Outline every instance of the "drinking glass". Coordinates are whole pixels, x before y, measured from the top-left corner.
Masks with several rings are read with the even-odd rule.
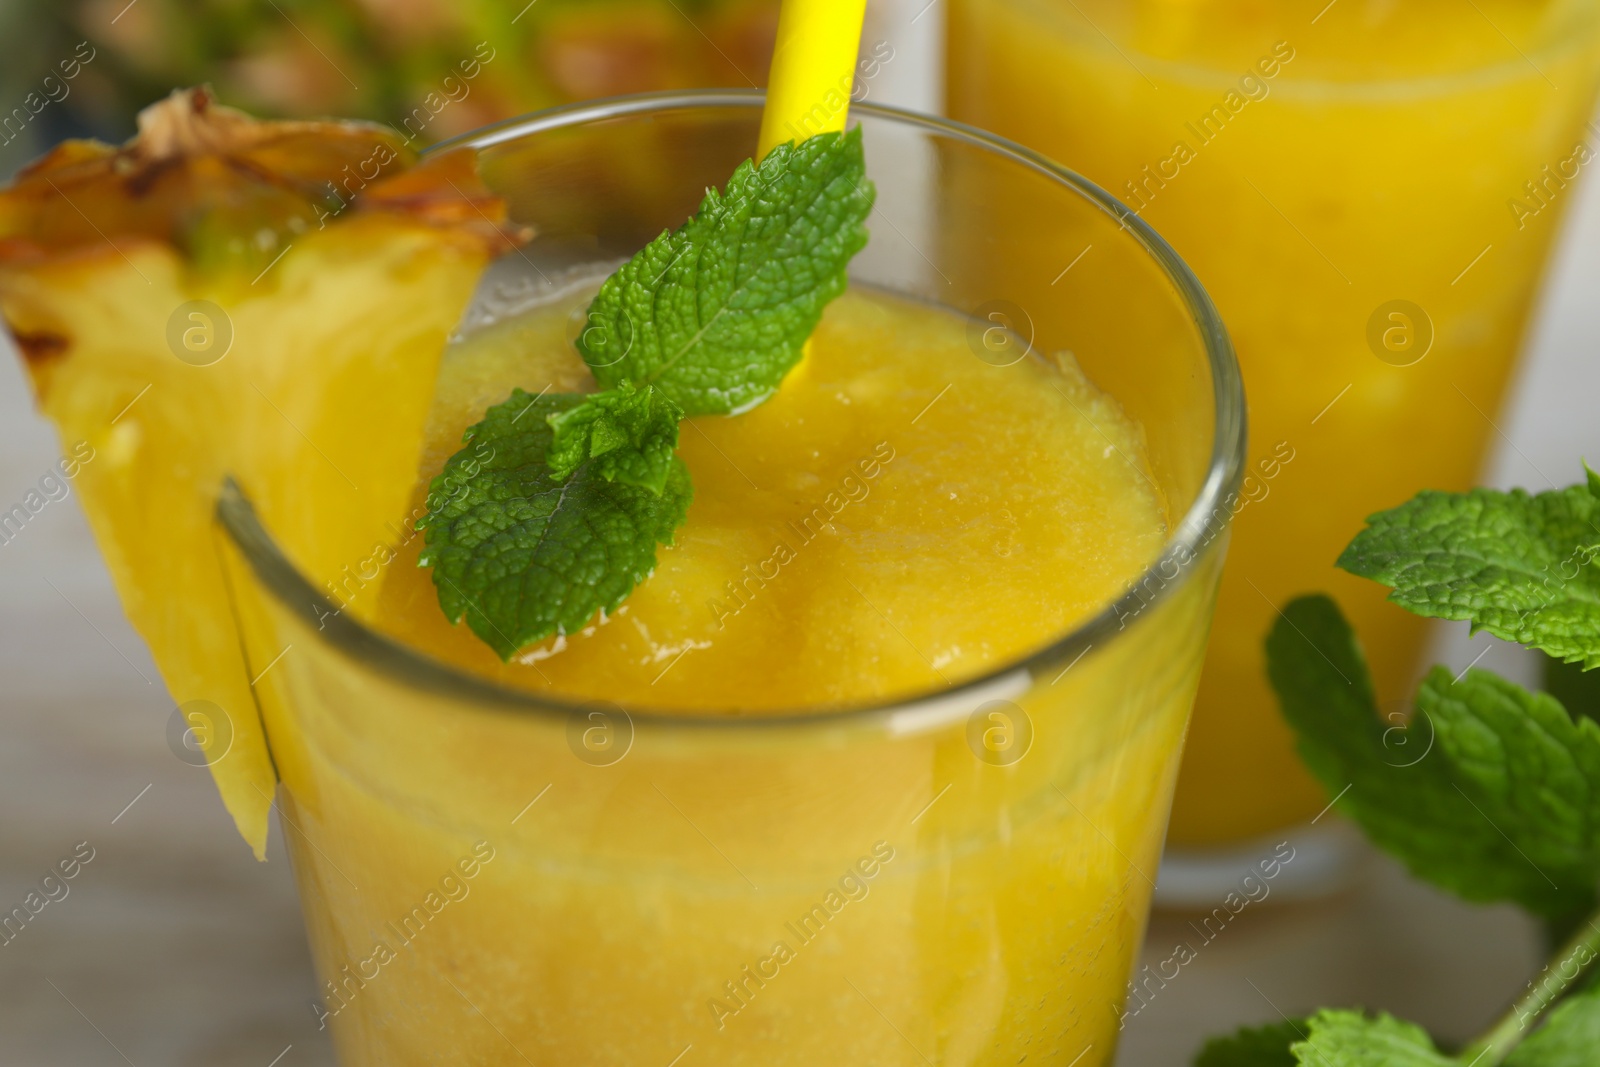
[[[1398,505],[1421,489],[1466,490],[1477,477],[1554,235],[1580,172],[1594,157],[1587,128],[1600,71],[1600,4],[1593,0],[1251,3],[1246,0],[951,0],[949,41],[949,113],[1075,165],[1167,236],[1214,296],[1238,350],[1249,396],[1251,450],[1237,510],[1237,530],[1177,791],[1170,840],[1193,851],[1214,848],[1308,820],[1329,800],[1301,765],[1265,674],[1262,643],[1281,603],[1319,589],[1334,595],[1365,644],[1382,710],[1400,722],[1416,679],[1425,622],[1385,601],[1385,588],[1337,570],[1333,562],[1373,512]]]
[[[1109,1063],[1155,877],[1180,747],[1197,679],[1243,453],[1243,394],[1227,338],[1204,292],[1159,236],[1082,178],[977,129],[861,105],[869,174],[878,187],[870,247],[851,265],[852,282],[971,315],[973,358],[1003,363],[1066,349],[1143,429],[1169,535],[1160,556],[1127,594],[1070,633],[1042,633],[1035,651],[964,683],[889,704],[795,709],[776,715],[704,718],[514,690],[446,666],[340,612],[293,565],[237,488],[225,491],[218,512],[244,642],[256,687],[280,787],[278,802],[322,987],[322,1008],[343,1064],[807,1064],[853,1059],[878,1065]],[[762,97],[718,91],[622,98],[537,114],[468,136],[487,181],[536,236],[491,273],[463,330],[534,292],[563,266],[607,267],[681,220],[755,148]],[[1064,225],[1094,242],[1103,255],[1071,285],[997,284],[998,268]],[[967,195],[975,180],[1002,185],[1056,217],[1049,228]]]

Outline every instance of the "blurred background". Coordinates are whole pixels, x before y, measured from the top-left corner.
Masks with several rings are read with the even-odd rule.
[[[76,503],[66,500],[0,554],[0,902],[18,899],[79,840],[96,851],[69,895],[0,952],[0,1065],[165,1063],[185,1067],[299,1067],[332,1064],[331,1048],[310,1007],[315,988],[288,866],[276,828],[269,863],[256,865],[234,831],[204,770],[175,759],[165,736],[172,710],[143,645],[126,623]],[[139,108],[179,86],[210,82],[223,102],[266,116],[356,116],[391,125],[419,145],[552,104],[642,90],[763,84],[775,28],[777,0],[8,0],[0,5],[0,176],[8,175],[63,137],[127,138]],[[1313,902],[1268,901],[1250,910],[1129,1025],[1120,1062],[1126,1067],[1185,1064],[1204,1036],[1330,1004],[1381,1007],[1429,1026],[1444,1038],[1465,1037],[1520,989],[1542,954],[1536,930],[1512,908],[1469,908],[1411,880],[1391,862],[1358,849],[1339,893]],[[1600,190],[1586,177],[1573,201],[1508,411],[1497,419],[1489,484],[1538,488],[1574,480],[1578,455],[1600,461],[1600,428],[1591,414],[1600,379],[1591,341],[1600,331]],[[940,0],[871,0],[865,41],[888,58],[863,87],[873,101],[939,110],[943,45]],[[0,500],[19,499],[59,455],[53,431],[36,415],[8,339],[0,338]],[[1440,626],[1432,660],[1489,667],[1536,685],[1542,666],[1521,650]],[[1169,912],[1154,919],[1146,958],[1164,959],[1189,917]]]
[[[531,0],[157,0],[12,0],[0,9],[0,87],[7,109],[34,93],[49,103],[23,123],[0,121],[6,136],[22,135],[4,146],[9,160],[27,159],[60,137],[91,135],[118,141],[131,134],[136,110],[176,87],[210,82],[223,101],[259,115],[281,117],[338,116],[367,118],[434,141],[501,119],[563,102],[646,90],[707,86],[749,86],[763,84],[776,24],[776,0]],[[76,55],[83,65],[76,77],[64,79],[59,60]]]

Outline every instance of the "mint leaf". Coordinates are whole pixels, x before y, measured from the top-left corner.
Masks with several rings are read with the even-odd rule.
[[[549,415],[546,419],[554,434],[548,457],[552,477],[563,481],[587,459],[596,459],[595,470],[602,478],[647,488],[658,494],[663,491],[675,460],[682,408],[652,386],[637,390],[625,380],[616,389],[587,396],[579,405]]]
[[[589,308],[589,324],[577,340],[578,348],[602,386],[616,387],[624,380],[657,387],[691,415],[738,412],[770,396],[798,359],[826,304],[845,290],[847,263],[868,241],[864,223],[875,194],[866,178],[860,129],[844,134],[825,134],[776,148],[757,166],[747,160],[739,166],[723,192],[709,191],[696,215],[677,231],[662,234],[605,282]]]
[[[1242,1028],[1232,1035],[1210,1039],[1196,1056],[1193,1067],[1297,1067],[1296,1056],[1290,1051],[1291,1045],[1305,1037],[1307,1032],[1305,1023],[1285,1022],[1256,1028]]]
[[[1380,719],[1364,658],[1347,623],[1329,598],[1309,595],[1289,603],[1266,641],[1269,674],[1307,765],[1373,842],[1401,859],[1414,874],[1472,902],[1513,901],[1546,918],[1561,918],[1591,903],[1600,873],[1600,727],[1588,719],[1575,722],[1553,698],[1528,692],[1485,671],[1468,671],[1458,683],[1443,667],[1430,672],[1417,696],[1417,710],[1409,725]]]
[[[863,223],[874,198],[858,131],[823,135],[773,150],[760,165],[742,163],[723,192],[709,191],[697,214],[676,232],[664,233],[601,284],[576,345],[604,390],[594,395],[531,396],[519,390],[465,434],[466,445],[431,483],[421,565],[431,567],[441,606],[453,624],[463,620],[506,660],[531,641],[580,629],[598,612],[611,612],[655,566],[657,544],[670,544],[692,497],[688,471],[675,453],[684,414],[733,413],[762,402],[798,359],[827,302],[845,291],[848,261],[868,240]]]
[[[1590,667],[1600,666],[1600,568],[1593,565],[1600,548],[1600,481],[1591,471],[1586,484],[1535,494],[1479,489],[1463,494],[1424,492],[1399,507],[1374,515],[1337,561],[1340,568],[1393,587],[1389,599],[1418,615],[1471,622],[1473,627]]]
[[[687,512],[691,491],[687,469],[674,456],[660,492],[603,476],[598,459],[584,460],[563,484],[551,481],[549,462],[555,432],[545,420],[583,405],[587,398],[575,395],[533,397],[519,389],[464,435],[467,447],[453,456],[430,485],[429,512],[419,523],[427,545],[418,563],[431,567],[441,606],[453,623],[465,618],[469,626],[505,660],[534,640],[583,628],[598,611],[611,612],[655,567],[657,544],[669,544]]]
[[[1323,1010],[1308,1020],[1309,1038],[1293,1045],[1292,1050],[1300,1067],[1461,1067],[1458,1061],[1439,1052],[1423,1028],[1382,1013],[1372,1019],[1356,1011]]]
[[[1514,1048],[1505,1062],[1505,1067],[1593,1067],[1596,1061],[1596,1050],[1600,1050],[1600,990],[1592,989],[1571,996],[1550,1011],[1538,1029]]]
[[[1588,719],[1574,720],[1555,699],[1526,690],[1488,671],[1470,670],[1457,682],[1443,667],[1437,667],[1426,677],[1417,697],[1417,711],[1428,718],[1437,737],[1433,752],[1424,762],[1440,757],[1436,771],[1457,793],[1456,803],[1438,806],[1457,815],[1455,824],[1437,823],[1439,830],[1464,835],[1479,827],[1471,852],[1449,847],[1457,862],[1433,880],[1470,901],[1511,900],[1549,919],[1560,919],[1592,905],[1600,872],[1600,727]]]

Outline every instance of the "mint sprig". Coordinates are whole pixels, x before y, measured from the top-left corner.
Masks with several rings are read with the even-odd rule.
[[[723,192],[709,191],[695,217],[677,231],[662,234],[605,281],[589,309],[589,325],[578,338],[578,349],[603,387],[626,380],[659,388],[691,415],[740,412],[767,398],[797,361],[826,304],[845,290],[847,263],[868,241],[864,222],[875,198],[873,186],[865,180],[861,134],[858,128],[845,134],[825,134],[773,149],[758,167],[749,161],[740,164]]]
[[[1468,621],[1500,638],[1543,650],[1562,660],[1600,667],[1600,508],[1600,478],[1588,470],[1587,483],[1539,493],[1477,489],[1467,493],[1425,492],[1399,507],[1374,515],[1337,561],[1342,569],[1393,587],[1389,599],[1419,616]]]
[[[1355,1011],[1323,1010],[1307,1021],[1308,1036],[1290,1047],[1301,1067],[1459,1067],[1456,1060],[1439,1052],[1426,1031],[1420,1027],[1385,1014],[1370,1017]]]
[[[1547,921],[1547,929],[1573,931],[1502,1019],[1453,1057],[1440,1051],[1421,1028],[1385,1015],[1325,1010],[1302,1022],[1244,1031],[1208,1042],[1195,1063],[1206,1067],[1594,1067],[1600,1047],[1600,989],[1580,989],[1586,973],[1600,956],[1600,912],[1586,915],[1600,892],[1600,723],[1572,713],[1558,700],[1473,668],[1457,676],[1438,666],[1425,677],[1408,721],[1381,719],[1357,638],[1329,597],[1307,595],[1286,604],[1266,640],[1268,672],[1307,765],[1372,841],[1401,859],[1414,874],[1472,902],[1512,901]],[[1391,599],[1420,615],[1457,619],[1577,664],[1600,664],[1600,580],[1593,571],[1600,547],[1600,476],[1586,468],[1586,483],[1542,494],[1480,490],[1459,494],[1428,492],[1375,517],[1338,560],[1342,568],[1391,585]],[[1567,679],[1567,690],[1586,693],[1593,687]]]
[[[1298,1061],[1290,1046],[1304,1038],[1307,1031],[1305,1021],[1289,1021],[1260,1027],[1244,1027],[1230,1035],[1211,1038],[1193,1060],[1194,1067],[1297,1067]]]
[[[1267,640],[1268,672],[1305,763],[1372,841],[1401,860],[1414,874],[1472,902],[1512,901],[1547,919],[1560,919],[1592,905],[1600,873],[1600,726],[1588,719],[1574,721],[1552,697],[1529,692],[1484,670],[1469,670],[1458,680],[1441,666],[1426,676],[1409,722],[1380,717],[1365,659],[1351,630],[1331,598],[1310,595],[1287,604]]]
[[[441,608],[453,624],[463,620],[505,660],[535,641],[581,629],[599,613],[612,612],[655,567],[658,546],[669,545],[686,516],[692,492],[687,469],[675,453],[682,417],[743,412],[768,397],[798,360],[827,303],[845,291],[848,261],[868,241],[864,222],[874,198],[858,130],[777,147],[758,164],[741,163],[724,191],[709,190],[698,212],[682,228],[661,235],[601,284],[576,345],[603,391],[533,397],[519,390],[466,432],[464,445],[430,485],[421,565],[431,567]]]
[[[1439,1052],[1424,1029],[1382,1013],[1372,1018],[1361,1012],[1324,1009],[1309,1018],[1238,1031],[1233,1035],[1211,1039],[1194,1059],[1194,1067],[1462,1067],[1457,1061]]]
[[[1540,1021],[1523,1026],[1515,1014],[1507,1017],[1505,1030],[1521,1030],[1515,1036],[1521,1040],[1507,1049],[1476,1044],[1453,1056],[1441,1052],[1423,1028],[1382,1013],[1374,1017],[1356,1011],[1324,1009],[1308,1019],[1240,1030],[1233,1035],[1211,1039],[1194,1059],[1194,1067],[1482,1067],[1486,1063],[1503,1064],[1507,1067],[1594,1067],[1600,1043],[1600,992],[1592,990],[1571,996]]]
[[[578,405],[549,415],[546,420],[554,433],[547,457],[552,478],[563,482],[587,460],[594,459],[596,471],[601,477],[662,492],[673,466],[683,409],[652,385],[637,390],[626,379],[615,389],[587,396]]]
[[[1225,1037],[1211,1039],[1195,1058],[1194,1067],[1473,1067],[1492,1062],[1510,1067],[1593,1067],[1600,1044],[1600,992],[1589,990],[1567,999],[1525,1035],[1502,1058],[1490,1059],[1495,1049],[1474,1045],[1453,1056],[1441,1052],[1423,1028],[1384,1013],[1373,1017],[1359,1011],[1320,1011],[1307,1019],[1244,1029]],[[1519,1029],[1517,1016],[1508,1016],[1506,1030]]]
[[[426,546],[418,563],[431,567],[441,608],[454,624],[465,619],[472,630],[506,660],[539,636],[578,631],[599,611],[611,612],[653,568],[657,544],[668,544],[685,517],[692,493],[687,468],[673,456],[660,491],[603,476],[600,460],[586,459],[563,481],[551,480],[549,460],[555,433],[546,419],[580,408],[586,398],[569,394],[535,397],[516,389],[509,400],[488,410],[484,419],[465,433],[466,447],[451,458],[430,486],[430,511],[421,521]]]

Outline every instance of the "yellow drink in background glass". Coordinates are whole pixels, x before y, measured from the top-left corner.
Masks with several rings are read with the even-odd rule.
[[[1237,540],[1225,579],[1173,815],[1172,844],[1213,845],[1303,821],[1328,800],[1300,766],[1264,674],[1261,645],[1278,603],[1317,588],[1333,592],[1363,639],[1385,709],[1404,709],[1424,632],[1422,621],[1383,602],[1384,590],[1335,570],[1333,561],[1369,515],[1426,488],[1464,490],[1479,470],[1550,244],[1577,179],[1596,155],[1588,121],[1600,62],[1600,26],[1594,0],[1293,4],[1224,0],[1178,3],[1159,0],[951,0],[949,38],[949,113],[1060,159],[1112,192],[1171,241],[1215,298],[1241,357],[1250,405],[1250,457],[1236,510]],[[1085,242],[1015,268],[1053,276]],[[1093,248],[1075,272],[1094,268]]]
[[[236,494],[220,508],[248,659],[261,664],[293,645],[257,685],[327,1017],[347,1064],[745,1064],[1109,1064],[1144,923],[1226,539],[1221,499],[1236,483],[1242,451],[1242,398],[1226,340],[1203,292],[1153,233],[1124,225],[1096,192],[991,140],[859,107],[877,199],[871,244],[780,392],[748,414],[687,423],[680,446],[696,483],[689,519],[651,577],[605,622],[501,663],[473,637],[444,623],[412,539],[381,547],[332,589],[317,589],[297,573]],[[683,214],[755,144],[759,95],[699,94],[578,107],[477,135],[482,172],[535,239],[492,269],[440,374],[422,482],[459,446],[460,431],[513,387],[589,388],[569,341],[599,274]],[[1101,241],[1124,303],[1017,291],[1032,309],[1031,350],[979,310],[995,289],[966,287],[985,260],[948,233],[968,179],[1002,172]],[[663,152],[661,205],[613,205],[585,168],[603,168],[621,145]],[[1023,251],[1029,233],[995,214],[992,256]]]

